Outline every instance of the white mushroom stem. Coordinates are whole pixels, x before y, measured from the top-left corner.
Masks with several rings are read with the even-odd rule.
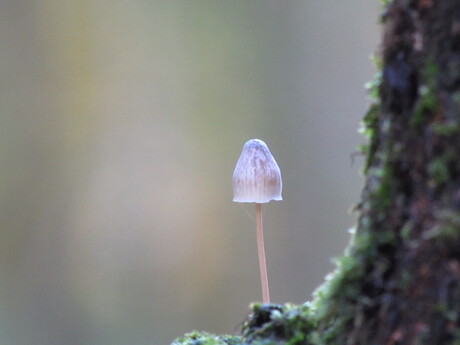
[[[258,139],[251,139],[245,143],[239,158],[236,164],[232,179],[233,191],[233,202],[256,203],[256,224],[257,242],[263,303],[270,303],[268,280],[263,234],[262,213],[262,203],[267,203],[273,200],[282,200],[282,185],[281,172],[274,158],[265,143]]]
[[[259,262],[260,276],[261,280],[262,294],[263,303],[270,303],[269,290],[267,269],[265,252],[264,243],[263,232],[262,211],[262,207],[261,203],[256,203],[256,223],[257,241]]]

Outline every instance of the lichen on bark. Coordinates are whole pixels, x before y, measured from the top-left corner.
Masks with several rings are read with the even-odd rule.
[[[383,33],[377,78],[370,84],[373,102],[363,121],[363,132],[370,141],[362,149],[366,156],[364,169],[365,183],[360,202],[357,206],[358,221],[351,242],[344,255],[336,260],[337,268],[316,291],[312,301],[298,306],[254,305],[240,338],[234,338],[235,344],[344,345],[395,344],[460,344],[460,0],[394,0],[385,2],[385,9],[382,17]],[[177,344],[197,345],[202,344],[231,345],[224,342],[196,342],[192,336]]]

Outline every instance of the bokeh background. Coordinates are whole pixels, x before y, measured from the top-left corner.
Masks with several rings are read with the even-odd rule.
[[[265,236],[272,301],[303,303],[333,268],[331,258],[341,254],[349,239],[348,229],[355,224],[355,215],[348,213],[360,194],[362,157],[350,158],[363,140],[356,130],[368,104],[363,84],[375,73],[369,57],[376,51],[379,39],[378,14],[380,7],[378,0],[288,0],[192,0],[174,1],[136,0],[0,0],[0,132],[0,343],[8,345],[162,345],[193,329],[237,334],[251,302],[261,300],[252,205],[232,203],[231,176],[244,141],[255,137],[266,141],[282,169],[284,185],[284,202],[272,202],[265,207]]]

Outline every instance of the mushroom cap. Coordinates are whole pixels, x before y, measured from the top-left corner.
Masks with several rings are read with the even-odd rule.
[[[265,143],[258,139],[251,139],[244,144],[241,154],[236,164],[232,179],[233,187],[233,202],[267,203],[272,200],[282,200],[282,182],[280,169]]]

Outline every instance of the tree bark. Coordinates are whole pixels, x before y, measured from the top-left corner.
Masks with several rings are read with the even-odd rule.
[[[354,237],[344,256],[337,260],[337,269],[316,292],[313,301],[301,306],[256,305],[244,326],[243,337],[221,343],[272,344],[408,345],[417,344],[460,344],[460,69],[460,0],[395,0],[387,3],[383,16],[383,37],[378,62],[380,71],[370,90],[374,100],[363,122],[363,131],[370,141],[363,149],[366,155],[365,184],[360,202],[357,207],[358,221]]]
[[[382,45],[382,69],[378,100],[365,119],[370,140],[366,170],[366,182],[359,209],[359,220],[356,237],[374,242],[366,250],[357,243],[352,247],[353,256],[364,267],[358,283],[357,298],[348,302],[355,312],[344,330],[343,344],[451,344],[460,341],[459,321],[460,305],[460,76],[460,0],[396,0],[389,4],[384,15],[384,33]]]

